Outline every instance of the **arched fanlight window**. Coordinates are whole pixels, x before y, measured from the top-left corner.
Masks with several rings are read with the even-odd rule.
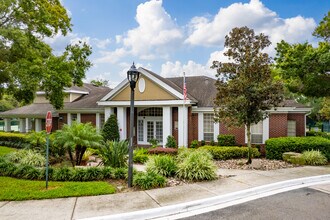
[[[152,108],[148,108],[143,110],[138,113],[138,116],[162,116],[163,114],[163,109],[158,107],[150,107]]]

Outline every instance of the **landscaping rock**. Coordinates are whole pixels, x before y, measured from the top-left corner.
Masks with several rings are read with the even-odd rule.
[[[258,159],[253,159],[252,162],[254,164],[259,164],[258,167],[251,164],[246,164],[247,160],[248,159],[238,159],[234,160],[227,160],[215,161],[216,165],[217,163],[218,168],[228,169],[232,169],[253,170],[273,170],[286,168],[290,168],[299,166],[301,165],[295,164],[291,164],[287,162],[279,160]]]

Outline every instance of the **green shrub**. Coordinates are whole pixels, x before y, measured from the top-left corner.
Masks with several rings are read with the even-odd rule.
[[[107,179],[114,179],[114,175],[115,169],[111,167],[107,166],[108,167],[103,167],[102,171],[103,175],[104,178]]]
[[[198,150],[194,151],[189,152],[191,153],[186,154],[184,159],[178,165],[177,177],[182,179],[193,180],[212,180],[217,178],[217,173],[216,175],[217,168],[212,159],[212,158],[211,154],[204,150]]]
[[[14,133],[0,132],[0,145],[9,147],[18,148],[20,149],[29,146],[29,142],[27,138],[27,135],[18,133]]]
[[[236,145],[235,136],[233,135],[226,135],[220,134],[220,136],[219,134],[217,138],[218,140],[218,146],[234,146]]]
[[[177,148],[177,144],[175,139],[174,136],[169,135],[167,138],[167,140],[166,147],[171,148]]]
[[[272,138],[267,140],[266,143],[266,158],[268,159],[272,159],[281,160],[282,158],[282,154],[285,152],[296,152],[300,153],[304,151],[311,150],[318,150],[322,152],[327,158],[329,161],[330,157],[330,140],[320,137],[282,137],[278,138]]]
[[[193,140],[190,145],[190,148],[196,148],[200,145],[199,144],[198,140]]]
[[[134,150],[133,155],[133,162],[135,163],[139,163],[144,164],[148,159],[148,150],[144,148],[138,148]]]
[[[324,165],[328,162],[326,157],[318,150],[313,150],[309,151],[305,151],[302,153],[302,157],[303,157],[307,165]]]
[[[153,148],[158,146],[159,142],[157,139],[151,138],[153,139],[149,139],[148,141],[152,146]]]
[[[177,162],[179,163],[183,161],[190,153],[196,150],[197,149],[189,148],[180,148],[176,157]]]
[[[63,167],[55,169],[54,168],[53,179],[55,181],[68,181],[73,180],[73,173],[75,173],[71,170],[73,169],[71,169],[67,167]]]
[[[115,168],[114,170],[113,177],[116,179],[126,179],[128,174],[128,169],[124,167],[118,167],[120,168]]]
[[[98,154],[101,158],[102,159],[102,163],[106,166],[117,167],[124,167],[127,165],[128,147],[128,142],[126,141],[108,141],[105,145],[101,145],[98,149]]]
[[[164,187],[166,184],[166,178],[158,174],[151,172],[145,172],[147,173],[142,172],[138,172],[135,176],[134,174],[133,183],[133,185],[139,187],[144,190],[147,190],[153,188],[160,187]]]
[[[211,140],[210,143],[211,146],[215,146],[215,144],[214,140]]]
[[[100,180],[104,179],[104,178],[103,174],[102,169],[101,169],[97,167],[89,167],[86,169],[85,167],[86,172],[85,173],[85,179],[83,180],[87,181],[91,181]]]
[[[46,135],[47,137],[46,131],[42,131],[38,132],[33,131],[27,135],[27,140],[28,140],[30,144],[32,149],[40,150],[44,150],[46,145]]]
[[[103,127],[102,131],[102,135],[105,141],[119,141],[120,136],[119,134],[119,130],[118,123],[116,115],[112,114],[107,120]]]
[[[29,165],[24,165],[22,164],[18,166],[17,167],[13,174],[11,175],[17,178],[29,179],[33,180],[34,179],[39,179],[39,178],[41,175],[41,170]]]
[[[205,146],[205,140],[201,140],[201,141],[200,145],[203,146]]]
[[[306,134],[306,136],[318,136],[323,137],[329,139],[330,139],[330,133],[318,131],[307,131]]]
[[[15,164],[5,160],[1,158],[0,159],[1,159],[0,164],[0,176],[13,176],[14,172],[16,171],[17,167]]]
[[[175,175],[177,168],[176,163],[173,157],[172,156],[164,155],[162,156],[158,155],[149,159],[149,160],[146,165],[146,168],[147,172],[153,172],[166,177],[170,177]]]
[[[247,158],[249,149],[247,148],[249,147],[225,147],[209,146],[205,146],[198,149],[209,151],[207,152],[210,152],[214,159],[219,160],[224,160],[242,158]],[[252,157],[259,157],[260,155],[259,151],[255,148],[251,148],[251,153]]]
[[[45,166],[46,160],[44,156],[34,151],[30,150],[17,150],[19,151],[12,152],[6,155],[6,159],[7,157],[9,161],[16,163],[21,163],[21,164],[34,166],[41,167]]]

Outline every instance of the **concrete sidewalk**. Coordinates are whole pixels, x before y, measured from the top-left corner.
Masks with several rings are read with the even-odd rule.
[[[233,170],[219,169],[218,175],[229,175],[232,177],[206,182],[201,182],[180,186],[149,190],[125,193],[121,193],[109,195],[61,199],[41,200],[14,202],[0,202],[0,219],[4,220],[15,219],[33,220],[44,219],[50,220],[55,219],[78,219],[99,216],[110,215],[148,209],[160,207],[212,197],[250,188],[267,184],[274,183],[286,180],[319,175],[330,174],[330,166],[318,167],[305,166],[305,167],[290,168],[271,171],[243,170]]]

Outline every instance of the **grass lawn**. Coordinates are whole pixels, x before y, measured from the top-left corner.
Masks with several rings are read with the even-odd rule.
[[[3,156],[11,152],[16,151],[16,149],[2,146],[0,146],[0,156]]]
[[[112,194],[116,191],[114,186],[106,182],[49,182],[48,189],[46,191],[45,185],[45,181],[37,181],[25,180],[17,179],[9,177],[0,177],[0,201],[13,201],[39,199],[47,199],[69,197],[89,196],[96,195]]]

